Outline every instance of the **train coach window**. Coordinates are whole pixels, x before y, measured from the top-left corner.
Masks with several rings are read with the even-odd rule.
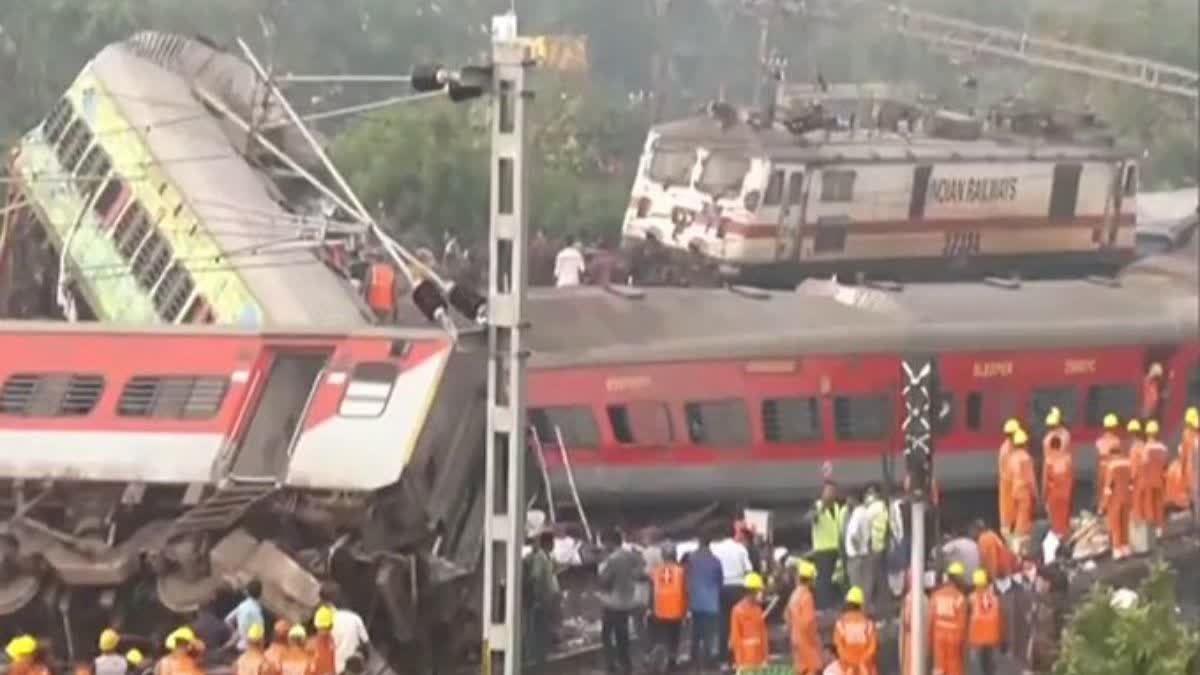
[[[536,432],[543,446],[557,447],[559,433],[561,434],[563,446],[569,449],[581,448],[585,449],[594,448],[599,445],[599,434],[592,412],[587,406],[549,406],[551,407],[529,409],[529,423]]]
[[[822,430],[819,400],[813,397],[801,397],[799,398],[773,399],[763,400],[761,406],[762,421],[765,439],[769,442],[780,443],[789,443],[822,439]]]
[[[779,205],[782,200],[784,180],[784,170],[776,170],[771,172],[768,182],[767,188],[764,194],[763,201],[763,206],[772,206]]]
[[[738,398],[706,401],[687,402],[684,407],[689,437],[692,443],[713,447],[738,447],[750,444],[749,416],[744,402]]]
[[[339,407],[339,415],[346,417],[379,417],[385,410],[398,374],[398,369],[394,364],[387,362],[366,362],[355,365]]]
[[[665,445],[671,443],[673,439],[670,413],[666,403],[651,401],[641,401],[622,404],[616,404],[607,406],[607,414],[614,437],[618,443],[630,445]]]
[[[55,106],[45,120],[43,128],[43,133],[48,143],[52,145],[58,141],[67,125],[72,119],[74,110],[71,101],[64,96]]]
[[[1126,419],[1135,414],[1138,398],[1136,386],[1123,384],[1109,384],[1088,386],[1087,397],[1085,404],[1085,422],[1089,427],[1098,428],[1102,426],[1104,417],[1108,414],[1115,414],[1121,419]]]
[[[892,414],[890,397],[884,394],[874,395],[835,397],[834,402],[834,414],[837,438],[842,441],[863,440],[876,440],[886,438],[889,432]]]
[[[849,202],[853,200],[854,188],[857,175],[855,171],[843,170],[827,170],[822,172],[821,187],[821,202]]]
[[[213,417],[219,412],[228,388],[228,377],[216,375],[212,376],[173,375],[169,376],[136,376],[130,379],[123,390],[117,406],[118,415],[128,417],[148,417],[186,419],[205,419]]]
[[[88,415],[96,406],[104,387],[104,379],[101,375],[85,374],[38,374],[25,373],[11,375],[0,390],[0,414],[33,417],[75,417]]]
[[[1070,425],[1078,420],[1078,390],[1074,387],[1046,387],[1034,389],[1030,400],[1029,419],[1030,426],[1036,429],[1044,428],[1044,421],[1051,408],[1056,407],[1061,411],[1064,425]]]

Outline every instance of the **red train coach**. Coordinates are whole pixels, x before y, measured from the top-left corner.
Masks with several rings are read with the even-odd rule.
[[[731,291],[652,289],[636,299],[593,288],[539,293],[532,297],[534,368],[530,376],[530,425],[546,457],[556,494],[567,488],[564,455],[585,501],[744,499],[780,501],[811,498],[826,475],[851,485],[882,478],[882,457],[902,450],[902,356],[934,354],[939,384],[936,473],[945,490],[993,485],[1002,422],[1011,415],[1022,419],[1036,431],[1051,405],[1062,409],[1074,433],[1080,472],[1094,472],[1093,444],[1105,414],[1135,415],[1148,363],[1161,362],[1168,372],[1162,417],[1167,429],[1176,430],[1186,404],[1200,402],[1200,346],[1195,265],[1182,258],[1137,266],[1112,285],[1090,280],[1036,282],[1013,288],[984,284],[923,284],[890,291],[809,282],[796,292],[751,296]]]

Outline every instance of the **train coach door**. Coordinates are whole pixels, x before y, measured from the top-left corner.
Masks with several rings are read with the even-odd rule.
[[[783,244],[782,258],[788,259],[800,257],[803,225],[805,214],[805,174],[802,168],[798,168],[789,172],[787,180],[787,184],[780,219],[780,237]]]
[[[278,480],[284,474],[293,444],[301,429],[311,400],[332,352],[325,350],[272,349],[266,378],[256,387],[242,412],[230,474],[236,480],[261,482]]]

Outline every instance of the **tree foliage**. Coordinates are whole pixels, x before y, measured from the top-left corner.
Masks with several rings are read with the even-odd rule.
[[[1064,637],[1061,652],[1053,670],[1054,675],[1189,675],[1191,665],[1200,653],[1200,634],[1195,627],[1187,625],[1178,615],[1174,572],[1164,564],[1157,564],[1138,590],[1139,602],[1136,608],[1128,610],[1114,609],[1110,603],[1110,589],[1095,586],[1086,599],[1076,610]]]

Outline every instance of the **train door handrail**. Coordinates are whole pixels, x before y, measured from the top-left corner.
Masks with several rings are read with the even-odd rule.
[[[588,541],[594,543],[595,539],[578,491],[572,466],[565,447],[560,426],[554,425],[555,437],[568,481],[574,503],[583,525]]]
[[[544,455],[544,447],[541,441],[539,433],[534,425],[529,425],[529,429],[534,451],[542,478],[545,491],[548,508],[548,515],[551,523],[557,523],[555,502],[550,478],[548,469]]]

